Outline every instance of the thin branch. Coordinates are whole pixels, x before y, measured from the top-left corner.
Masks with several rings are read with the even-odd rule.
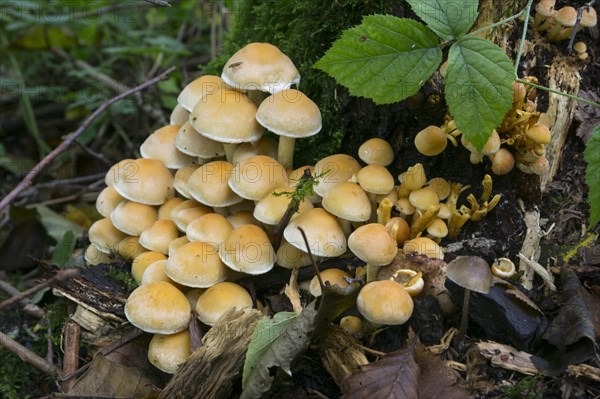
[[[22,360],[35,367],[54,379],[60,375],[60,370],[35,353],[20,344],[5,334],[0,331],[0,345],[17,356]]]
[[[49,279],[31,288],[9,298],[0,303],[0,310],[12,304],[28,297],[58,281],[63,281],[68,279],[79,275],[79,269],[61,269],[56,275]]]
[[[170,7],[171,5],[168,1],[164,0],[143,0],[154,5],[165,7]]]
[[[45,314],[44,310],[34,304],[28,299],[20,299],[19,303],[23,308],[24,312],[30,315],[35,317],[42,318]],[[13,296],[21,294],[21,292],[10,284],[0,279],[0,289],[12,297]]]
[[[174,66],[156,77],[146,82],[104,102],[90,115],[74,133],[70,135],[57,147],[38,163],[12,191],[4,198],[0,202],[0,212],[4,209],[26,188],[31,185],[34,178],[58,156],[70,147],[70,146],[99,115],[111,105],[160,81],[165,79],[171,72],[175,70]]]

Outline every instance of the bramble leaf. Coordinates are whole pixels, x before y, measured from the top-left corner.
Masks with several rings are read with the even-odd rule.
[[[590,228],[599,222],[600,222],[600,124],[594,128],[588,141],[587,142],[584,154],[584,158],[588,165],[586,171],[585,181],[589,188],[588,197],[588,203],[590,206]]]
[[[448,68],[446,74],[446,99],[450,113],[456,122],[458,128],[477,149],[481,150],[494,129],[501,123],[506,112],[510,109],[512,102],[513,67],[511,61],[502,49],[489,41],[475,37],[464,37],[451,46],[448,58]]]
[[[347,87],[352,95],[372,98],[376,104],[386,104],[400,101],[414,94],[439,66],[442,56],[437,37],[425,25],[410,19],[403,19],[388,15],[371,15],[364,17],[360,25],[344,31],[341,38],[337,40],[321,59],[315,64],[315,68],[321,69],[336,79],[337,82]]]
[[[449,40],[459,38],[469,31],[476,19],[478,14],[478,0],[464,0],[460,2],[445,0],[407,0],[413,10],[427,25],[432,31],[445,40]]]

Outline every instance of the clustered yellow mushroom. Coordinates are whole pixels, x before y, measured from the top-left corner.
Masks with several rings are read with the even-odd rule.
[[[549,41],[554,42],[565,40],[571,37],[575,28],[577,21],[578,10],[571,6],[565,6],[559,9],[555,9],[556,0],[540,0],[535,7],[536,12],[533,21],[533,28],[544,35]],[[597,23],[597,14],[594,8],[590,6],[584,7],[581,14],[581,18],[577,27],[577,31],[587,28],[593,28]]]

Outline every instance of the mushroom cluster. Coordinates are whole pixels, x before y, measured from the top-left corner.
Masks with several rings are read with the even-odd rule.
[[[597,14],[594,8],[590,6],[584,8],[579,22],[577,25],[578,10],[571,6],[565,6],[559,9],[555,9],[556,0],[541,0],[535,7],[535,15],[533,21],[533,28],[544,35],[550,42],[558,42],[570,38],[574,30],[579,31],[585,28],[593,28],[597,23]]]
[[[458,146],[457,139],[460,135],[460,142],[470,153],[470,160],[472,164],[479,164],[486,156],[491,162],[492,172],[497,175],[506,175],[516,166],[524,173],[542,175],[549,171],[549,162],[545,155],[547,146],[551,141],[551,134],[550,129],[544,119],[544,115],[537,110],[535,89],[520,82],[513,82],[513,101],[511,109],[507,112],[500,127],[494,130],[480,151],[462,135],[455,122],[450,116],[446,116],[444,124],[440,126],[431,125],[418,132],[414,140],[415,146],[420,153],[426,156],[433,156],[438,155],[444,151],[449,140],[453,145]],[[537,84],[537,78],[527,76],[525,80]],[[516,152],[516,159],[512,152],[508,147],[513,147]]]

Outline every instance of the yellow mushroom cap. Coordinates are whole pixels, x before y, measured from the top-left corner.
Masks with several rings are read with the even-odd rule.
[[[219,255],[224,263],[233,270],[254,275],[266,273],[273,268],[275,261],[275,252],[269,239],[265,231],[259,227],[251,224],[247,224],[236,228],[230,233],[225,241],[221,246],[219,251]]]
[[[445,221],[440,218],[435,218],[427,228],[427,233],[434,237],[439,238],[443,238],[447,236],[448,234],[448,228]]]
[[[222,315],[232,308],[243,309],[248,308],[252,308],[252,298],[244,288],[236,283],[228,282],[221,282],[207,289],[198,299],[195,307],[199,319],[204,323],[210,326],[214,325]]]
[[[226,161],[213,161],[203,165],[194,172],[190,177],[188,181],[188,189],[193,198],[206,205],[216,207],[223,207],[232,205],[241,202],[242,198],[232,191],[228,183],[234,168],[233,164]]]
[[[374,194],[386,194],[393,190],[394,186],[394,178],[388,170],[384,166],[375,164],[370,164],[361,169],[357,174],[357,180],[360,186],[367,192]]]
[[[220,77],[212,75],[205,75],[200,77],[199,77],[186,85],[179,95],[177,100],[179,105],[188,111],[192,111],[198,102],[207,94],[212,94],[224,89],[231,89],[231,87],[227,86]]]
[[[213,245],[216,249],[222,244],[233,229],[233,227],[229,221],[222,215],[214,213],[208,213],[192,221],[187,227],[186,234],[189,241],[201,241]]]
[[[175,145],[180,152],[192,156],[208,159],[221,156],[225,154],[223,143],[208,138],[198,133],[188,120],[178,130],[175,140]]]
[[[160,281],[167,282],[175,286],[176,288],[181,289],[182,287],[167,276],[166,272],[166,264],[167,260],[165,259],[163,260],[159,260],[150,264],[143,272],[141,281],[139,285],[147,284]]]
[[[203,205],[199,205],[198,207],[184,209],[178,212],[173,216],[172,220],[180,231],[185,233],[189,224],[196,219],[208,213],[212,213],[212,209],[209,208]]]
[[[121,231],[130,235],[139,236],[142,232],[150,227],[157,219],[158,214],[156,208],[151,206],[131,201],[123,200],[111,213],[110,218],[114,226]]]
[[[160,252],[164,254],[168,253],[168,245],[179,236],[177,226],[170,220],[166,219],[162,219],[154,222],[152,226],[141,233],[139,240],[144,247],[150,250]]]
[[[255,104],[246,96],[238,91],[225,89],[215,93],[207,94],[203,97],[202,101],[198,102],[190,114],[190,122],[195,130],[204,136],[215,141],[226,143],[234,143],[251,142],[259,140],[263,133],[263,129],[255,119],[257,109]]]
[[[277,135],[295,138],[302,138],[312,136],[318,133],[322,127],[321,113],[317,105],[304,94],[298,90],[292,89],[286,89],[277,92],[264,99],[257,110],[256,119],[261,125]]]
[[[131,270],[132,276],[137,283],[140,284],[142,280],[143,273],[149,266],[157,261],[168,259],[164,254],[154,251],[149,251],[141,254],[136,257],[132,263],[132,268]]]
[[[371,213],[371,204],[364,190],[358,184],[349,182],[344,182],[337,185],[325,193],[322,202],[322,206],[330,213],[342,219],[355,222],[363,222],[369,220]]]
[[[319,183],[314,187],[314,191],[320,196],[324,196],[326,192],[336,185],[347,181],[356,173],[361,169],[360,164],[351,156],[344,154],[335,154],[319,160],[314,168],[314,175],[319,177]],[[321,176],[324,172],[328,172],[322,176]]]
[[[367,164],[376,164],[384,166],[388,166],[393,162],[394,156],[394,152],[390,144],[385,140],[378,138],[373,138],[366,141],[359,147],[358,154],[360,159]]]
[[[252,224],[261,227],[263,227],[262,223],[256,219],[251,211],[239,211],[231,215],[227,216],[226,220],[227,219],[234,229],[243,226],[241,225]]]
[[[185,235],[174,240],[169,244],[168,251],[168,256],[172,256],[178,248],[190,242]]]
[[[446,179],[439,177],[430,179],[426,184],[433,189],[434,189],[437,194],[440,201],[444,200],[450,195],[451,189],[450,183]]]
[[[92,224],[89,229],[88,232],[90,242],[100,251],[108,254],[110,252],[117,249],[118,243],[122,240],[127,237],[127,234],[117,229],[108,218],[104,218],[97,221]]]
[[[501,142],[497,131],[494,129],[486,142],[481,151],[480,151],[471,143],[466,139],[465,135],[461,135],[461,142],[470,152],[474,154],[485,155],[490,155],[494,153],[500,149]]]
[[[589,28],[594,27],[597,23],[597,14],[596,10],[592,7],[588,7],[587,9],[584,9],[580,23],[582,27],[587,27]]]
[[[239,163],[247,159],[257,155],[264,155],[268,156],[272,158],[276,158],[278,151],[278,143],[272,139],[263,136],[258,142],[250,143],[243,143],[238,146],[233,153],[232,162],[234,165]]]
[[[293,84],[298,85],[300,81],[300,76],[292,61],[274,45],[267,43],[250,43],[238,51],[228,60],[223,69],[221,77],[227,84],[241,90],[259,90],[271,93],[275,93],[282,90],[287,89]]]
[[[420,189],[412,191],[409,196],[409,200],[411,204],[417,209],[423,211],[427,209],[432,205],[437,205],[439,202],[439,198],[436,192],[433,188],[429,187],[425,187]]]
[[[96,209],[103,217],[108,218],[114,209],[124,198],[117,192],[113,186],[108,186],[102,190],[98,196],[96,202]]]
[[[386,325],[398,325],[403,324],[409,319],[412,314],[414,306],[412,298],[406,291],[402,285],[394,281],[388,280],[368,282],[361,290],[357,298],[357,307],[362,316],[372,323]]]
[[[311,264],[311,260],[309,254],[299,249],[292,245],[284,239],[277,250],[276,255],[276,263],[281,266],[288,269],[292,269],[298,267],[302,267],[307,266]],[[314,256],[316,263],[319,258]]]
[[[183,197],[187,199],[192,199],[192,196],[189,191],[188,183],[189,179],[194,172],[201,166],[197,164],[193,164],[178,169],[175,174],[174,179],[174,186],[177,193]]]
[[[177,104],[173,110],[170,116],[170,124],[173,125],[181,125],[188,121],[189,119],[189,111],[187,110],[179,104]]]
[[[414,142],[417,149],[420,153],[426,156],[434,156],[438,155],[444,151],[447,145],[447,135],[440,127],[432,125],[420,131],[415,137]]]
[[[176,249],[172,255],[168,258],[166,265],[166,274],[174,281],[178,283],[189,287],[206,288],[227,279],[227,269],[220,259],[216,248],[210,244],[202,242],[189,242]]]
[[[184,202],[184,199],[177,197],[173,197],[159,207],[158,212],[158,219],[162,220],[165,219],[171,219],[171,212],[173,208]]]
[[[514,157],[510,151],[506,148],[502,148],[492,156],[492,163],[491,167],[494,174],[499,175],[504,175],[510,172],[514,167],[515,161]]]
[[[400,217],[392,217],[388,222],[385,227],[388,232],[392,238],[395,238],[398,245],[402,245],[409,237],[410,231],[410,227],[406,221],[406,220]]]
[[[305,231],[311,251],[314,255],[325,257],[336,257],[345,253],[347,246],[346,239],[343,231],[336,218],[325,210],[321,208],[313,208],[301,214],[291,221],[285,229],[284,234],[285,239],[292,245],[301,250],[306,251],[306,245],[298,228],[301,227]]]
[[[104,263],[111,263],[112,260],[108,254],[101,251],[94,245],[89,245],[86,249],[84,253],[84,257],[86,264],[91,265],[96,265]]]
[[[176,146],[176,139],[180,127],[177,125],[167,125],[157,130],[148,136],[140,147],[140,154],[145,158],[154,159],[162,162],[168,169],[177,169],[191,164],[195,162],[196,158],[180,151]]]
[[[384,266],[391,263],[396,257],[398,250],[396,240],[389,235],[385,226],[377,223],[371,223],[359,227],[348,237],[348,246],[353,253],[359,258],[368,264],[374,266]]]
[[[151,340],[148,349],[148,358],[150,363],[162,371],[173,375],[177,370],[187,359],[191,354],[190,332],[187,329],[178,333],[169,335],[155,334]]]
[[[141,159],[129,160],[124,164],[120,163],[116,165],[116,179],[114,182],[114,187],[121,196],[128,200],[150,205],[161,205],[174,195],[173,176],[164,164],[158,160],[142,158]]]
[[[167,282],[155,282],[139,286],[133,291],[127,300],[125,307],[125,314],[130,323],[142,330],[146,332],[165,334],[173,334],[185,330],[188,326],[191,319],[191,309],[188,301],[184,294],[171,284]]]
[[[554,19],[560,24],[567,27],[574,26],[576,22],[577,16],[577,10],[570,6],[565,6],[558,10],[554,16]]]
[[[334,268],[326,269],[320,272],[322,281],[325,286],[330,285],[336,285],[341,288],[345,288],[349,285],[344,277],[351,278],[350,274],[340,269]],[[321,296],[322,292],[321,287],[319,283],[318,277],[315,275],[311,280],[309,286],[309,290],[312,295],[316,297]]]
[[[294,189],[289,187],[278,187],[264,196],[261,200],[257,202],[252,215],[258,220],[269,225],[274,225],[278,224],[285,213],[292,198],[285,194],[294,192]],[[298,213],[301,213],[313,208],[312,203],[306,199],[300,203]]]
[[[544,124],[537,123],[537,124],[528,128],[526,134],[527,137],[536,143],[543,144],[549,144],[551,141],[551,134],[549,128]]]
[[[346,316],[341,319],[339,325],[346,331],[351,334],[355,334],[361,332],[362,328],[362,321],[359,317],[350,315]]]
[[[228,183],[232,191],[242,198],[258,201],[278,187],[287,186],[287,173],[282,165],[276,160],[265,155],[258,155],[247,159],[239,163],[233,168]]]
[[[126,259],[134,259],[142,253],[147,252],[147,249],[140,244],[139,237],[135,236],[127,236],[117,244],[116,252],[121,256]]]
[[[424,281],[421,275],[417,278],[418,273],[416,271],[409,269],[400,269],[395,271],[393,275],[390,279],[402,285],[411,297],[415,297],[419,295],[422,291],[424,287]]]
[[[435,258],[443,260],[444,254],[442,248],[434,241],[426,237],[417,237],[417,238],[404,242],[403,252],[406,254],[415,253],[426,256],[430,258]]]
[[[502,257],[495,260],[491,267],[492,274],[500,278],[509,278],[513,276],[516,272],[516,268],[514,264],[510,259]]]

